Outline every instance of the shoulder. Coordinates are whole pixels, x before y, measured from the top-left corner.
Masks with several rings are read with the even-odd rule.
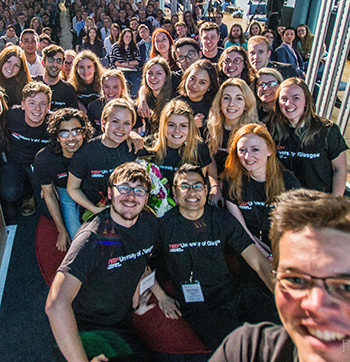
[[[237,360],[237,356],[241,357],[240,361],[257,361],[264,362],[282,360],[286,362],[293,362],[294,349],[294,345],[283,326],[276,325],[266,322],[255,325],[246,323],[241,327],[237,329],[226,337],[222,344],[214,354],[210,360],[211,362],[224,361],[232,361]]]
[[[38,162],[43,162],[47,160],[52,159],[56,157],[52,152],[48,146],[47,146],[43,148],[36,154],[35,158],[35,162],[40,161]]]
[[[296,177],[292,172],[288,170],[284,170],[283,175],[284,182],[285,186],[285,190],[288,191],[288,190],[301,188],[301,185],[299,181]]]

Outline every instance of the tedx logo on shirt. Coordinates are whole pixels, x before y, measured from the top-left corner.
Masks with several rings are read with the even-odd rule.
[[[123,263],[128,261],[135,260],[143,255],[148,254],[152,251],[153,247],[153,245],[147,249],[143,249],[136,252],[135,253],[131,253],[125,256],[119,256],[108,260],[108,265],[107,270],[111,270],[112,269],[121,267]]]
[[[208,246],[210,247],[214,246],[214,247],[218,246],[221,242],[221,240],[217,240],[213,241],[207,241],[197,242],[185,243],[173,244],[169,244],[169,252],[173,253],[177,253],[182,252],[187,248],[200,247],[204,247]]]
[[[105,175],[109,173],[108,170],[91,170],[91,177],[94,178],[101,178],[105,177]]]

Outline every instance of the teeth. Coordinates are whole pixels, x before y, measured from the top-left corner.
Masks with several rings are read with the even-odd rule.
[[[346,335],[339,332],[330,331],[324,330],[315,329],[310,327],[307,327],[309,333],[319,339],[327,342],[340,340],[344,340],[347,336]]]
[[[191,202],[196,202],[199,200],[196,198],[189,198],[191,199],[186,199],[186,201]]]

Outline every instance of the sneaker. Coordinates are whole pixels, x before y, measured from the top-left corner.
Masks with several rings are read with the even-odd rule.
[[[21,212],[23,216],[28,216],[32,215],[35,211],[35,200],[33,195],[30,199],[24,199],[21,208]]]

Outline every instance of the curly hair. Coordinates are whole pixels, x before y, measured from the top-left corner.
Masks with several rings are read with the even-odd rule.
[[[58,135],[61,123],[69,121],[73,118],[76,118],[80,123],[83,130],[84,138],[84,142],[86,142],[92,138],[93,134],[93,128],[90,122],[85,114],[81,111],[76,109],[70,108],[64,108],[58,110],[50,115],[48,122],[47,130],[49,134],[50,141],[48,145],[52,152],[57,155],[62,154],[62,149],[60,144],[58,140]]]
[[[223,143],[223,133],[225,118],[221,108],[221,102],[225,89],[230,86],[236,86],[241,90],[245,103],[245,109],[243,113],[240,117],[236,125],[231,125],[231,138],[240,125],[251,123],[257,123],[258,119],[256,111],[256,101],[253,92],[243,80],[238,78],[228,78],[221,86],[214,99],[210,110],[207,124],[208,130],[208,138],[207,142],[212,155],[216,154],[219,148],[221,148]]]
[[[78,68],[79,62],[85,59],[89,59],[94,65],[95,70],[94,74],[93,85],[93,91],[96,93],[100,93],[101,89],[101,79],[102,75],[105,70],[99,59],[96,54],[89,50],[85,50],[79,53],[78,53],[74,60],[73,64],[73,68],[69,76],[68,82],[73,85],[77,92],[78,93],[84,93],[86,88],[86,84],[81,78],[78,72]]]
[[[254,80],[254,71],[249,62],[247,54],[245,50],[240,46],[231,46],[227,48],[226,48],[219,58],[218,64],[219,78],[222,78],[221,79],[226,77],[225,81],[228,77],[223,71],[224,62],[226,58],[227,54],[234,52],[235,52],[242,56],[244,60],[244,64],[242,72],[240,76],[240,78],[244,80],[250,87]]]

